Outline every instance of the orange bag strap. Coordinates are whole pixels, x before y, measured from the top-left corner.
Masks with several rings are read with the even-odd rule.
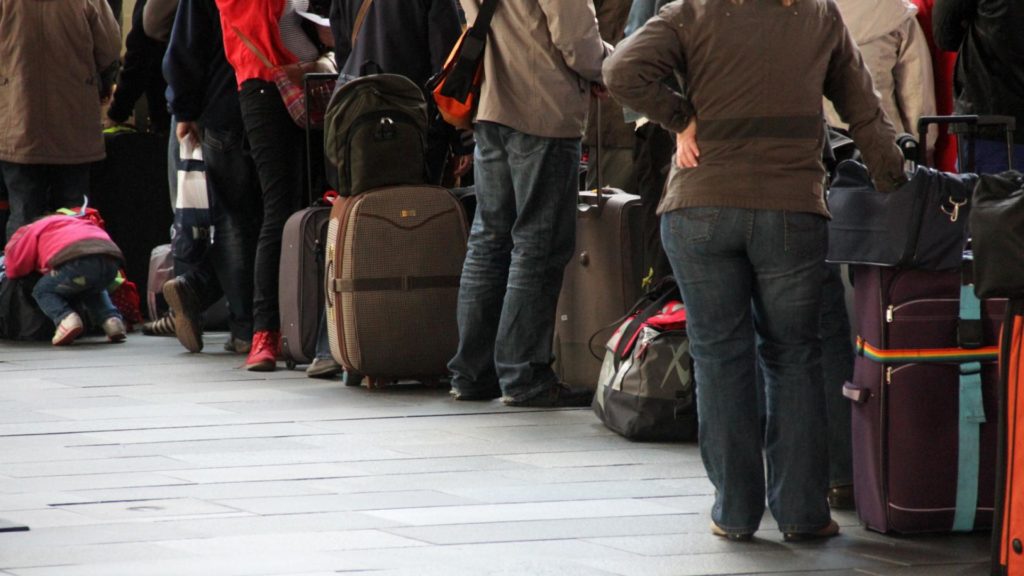
[[[351,44],[352,48],[355,48],[358,35],[368,14],[368,12],[373,0],[363,0],[363,1],[357,13],[351,37]]]

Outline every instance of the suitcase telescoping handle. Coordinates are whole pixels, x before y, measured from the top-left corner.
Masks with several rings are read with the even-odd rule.
[[[966,139],[970,146],[970,152],[965,170],[961,168],[961,172],[974,172],[976,164],[976,147],[974,143],[979,129],[987,127],[1003,127],[1006,137],[1008,169],[1013,169],[1013,154],[1015,123],[1015,118],[1011,116],[993,115],[953,115],[949,116],[922,116],[918,122],[919,142],[925,142],[929,125],[950,125],[949,133],[958,135],[958,164],[964,168],[963,147],[959,140],[959,135],[966,134]]]
[[[596,198],[593,204],[579,196],[577,207],[579,213],[587,213],[593,211],[598,214],[602,211],[605,201],[604,184],[601,169],[602,127],[602,109],[601,98],[595,97],[597,108],[597,141],[596,146],[591,152],[592,165],[596,173],[596,185],[594,190]]]

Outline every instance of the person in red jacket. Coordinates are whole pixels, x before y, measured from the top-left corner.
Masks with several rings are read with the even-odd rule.
[[[107,290],[114,281],[123,262],[123,254],[106,232],[91,220],[63,215],[46,216],[17,229],[7,244],[5,253],[6,275],[12,279],[38,272],[43,275],[33,288],[33,296],[41,309],[57,326],[52,341],[54,346],[69,345],[84,329],[83,319],[72,307],[72,302],[83,306],[95,320],[99,321],[109,341],[120,342],[126,338],[123,319],[113,304]]]

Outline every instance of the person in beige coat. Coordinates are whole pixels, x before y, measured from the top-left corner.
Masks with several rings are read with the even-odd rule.
[[[105,158],[100,115],[101,100],[108,97],[117,70],[121,43],[119,27],[106,0],[64,0],[59,2],[38,0],[1,0],[0,5],[0,120],[0,169],[10,197],[11,213],[7,226],[8,234],[51,208],[78,205],[88,189],[90,163]]]
[[[873,79],[875,90],[879,93],[884,111],[898,132],[917,134],[917,122],[920,116],[936,115],[936,104],[933,71],[930,52],[925,35],[916,19],[917,7],[907,0],[836,0],[837,5]],[[825,108],[827,119],[831,125],[842,128],[848,127],[829,103]],[[934,135],[928,141],[929,150],[934,148]]]
[[[600,39],[592,0],[499,0],[486,45],[481,95],[475,119],[475,179],[478,202],[461,279],[458,308],[460,344],[450,364],[453,397],[458,400],[489,400],[500,396],[510,406],[588,406],[591,394],[574,392],[562,386],[551,367],[555,310],[565,266],[573,253],[581,139],[585,125],[592,87],[601,81],[601,64],[611,48]],[[480,0],[461,0],[471,26],[480,11]]]

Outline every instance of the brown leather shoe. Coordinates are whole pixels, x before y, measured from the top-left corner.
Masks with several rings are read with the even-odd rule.
[[[830,488],[828,495],[828,502],[832,510],[851,510],[855,509],[855,503],[854,490],[852,485],[842,485]]]

